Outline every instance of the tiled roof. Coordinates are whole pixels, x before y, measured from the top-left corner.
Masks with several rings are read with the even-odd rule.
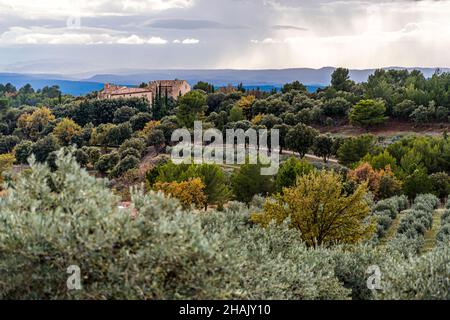
[[[104,94],[117,95],[133,94],[140,93],[147,93],[152,91],[146,88],[136,88],[122,87],[111,85],[108,86],[105,86],[105,88],[103,91]]]
[[[150,85],[158,84],[159,85],[166,86],[181,85],[187,82],[184,80],[155,80],[157,81],[152,81],[151,80]]]
[[[150,90],[141,88],[133,88],[121,87],[121,88],[108,92],[109,93],[113,95],[134,94],[132,93],[142,93],[151,92]]]

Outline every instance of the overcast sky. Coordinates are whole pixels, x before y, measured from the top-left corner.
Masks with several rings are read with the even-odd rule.
[[[450,1],[412,1],[402,0],[366,1],[346,0],[342,1],[324,0],[25,0],[0,0],[0,69],[5,70],[60,72],[77,72],[134,68],[234,68],[245,69],[343,66],[351,68],[366,68],[388,66],[450,67]]]

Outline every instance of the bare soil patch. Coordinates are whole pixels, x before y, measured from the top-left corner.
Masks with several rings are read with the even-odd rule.
[[[423,135],[430,135],[435,136],[442,135],[446,131],[450,131],[450,123],[433,123],[420,126],[415,126],[410,122],[406,122],[391,120],[382,125],[374,127],[368,130],[347,124],[338,126],[328,127],[314,126],[322,133],[329,133],[346,136],[357,136],[362,134],[369,133],[378,136],[384,136],[386,137],[400,135],[416,134]]]

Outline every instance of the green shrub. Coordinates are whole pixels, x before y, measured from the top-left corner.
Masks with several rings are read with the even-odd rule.
[[[392,220],[389,215],[389,211],[385,211],[383,212],[377,213],[377,234],[378,238],[380,238],[384,237],[387,231],[392,224]]]
[[[433,207],[428,203],[422,202],[418,202],[420,203],[415,203],[412,207],[413,210],[420,211],[430,212],[433,211]]]
[[[10,184],[4,196],[0,198],[0,299],[293,299],[421,299],[448,299],[448,276],[449,254],[448,246],[442,246],[421,257],[415,256],[420,238],[409,239],[400,235],[385,246],[356,245],[309,248],[301,241],[297,231],[289,228],[287,223],[262,228],[249,222],[248,216],[250,211],[245,204],[229,204],[224,212],[213,211],[206,214],[182,210],[177,200],[165,198],[161,193],[144,194],[141,190],[132,190],[132,208],[123,210],[117,207],[119,200],[106,186],[107,181],[96,179],[80,168],[73,157],[62,149],[56,153],[55,171],[51,171],[48,166],[31,160],[31,170],[21,173]],[[378,264],[382,272],[382,291],[370,291],[367,287],[367,267]],[[67,267],[76,264],[81,270],[82,290],[72,291],[67,290]],[[134,207],[137,215],[131,218]]]
[[[144,152],[146,147],[145,140],[140,138],[132,138],[123,142],[119,149],[119,153],[121,153],[128,149],[132,148],[138,150],[140,154],[138,158],[140,158]]]
[[[310,163],[305,160],[300,160],[295,157],[291,157],[282,163],[278,172],[275,179],[275,184],[277,192],[282,192],[284,188],[291,187],[295,185],[297,177],[305,175],[313,171],[314,167]]]
[[[373,295],[372,291],[367,288],[367,280],[368,276],[366,272],[369,266],[374,265],[381,265],[384,258],[383,259],[384,252],[376,250],[370,246],[360,245],[362,246],[351,247],[347,248],[343,247],[334,248],[330,253],[335,263],[335,273],[339,280],[343,283],[345,287],[351,289],[352,293],[351,295],[353,300],[361,300],[372,299]]]
[[[396,218],[399,212],[404,210],[407,206],[407,196],[396,196],[391,198],[382,200],[378,202],[372,206],[372,211],[377,219],[377,229],[375,241],[385,236],[394,219]]]
[[[436,237],[437,241],[439,245],[447,246],[450,242],[450,210],[446,209],[443,213],[441,217],[441,227]]]
[[[236,269],[243,275],[239,290],[247,293],[246,298],[257,299],[287,299],[291,300],[318,299],[349,299],[350,290],[344,288],[334,274],[334,261],[328,250],[323,249],[309,250],[299,238],[295,230],[289,229],[287,224],[277,226],[273,225],[266,229],[255,226],[249,227],[245,216],[241,212],[220,214],[216,212],[203,216],[204,232],[208,238],[212,237],[217,238],[220,245],[218,249],[229,256],[228,264],[235,264]]]
[[[450,254],[450,249],[447,245],[446,247],[441,247],[421,256],[416,256],[406,260],[395,257],[387,256],[387,262],[388,268],[382,268],[383,290],[377,290],[375,294],[377,299],[414,300],[433,300],[437,299],[446,300],[450,300],[450,291],[448,290],[450,286],[449,276]]]
[[[271,176],[261,175],[261,170],[263,167],[260,163],[256,164],[251,164],[247,163],[240,166],[239,169],[235,169],[231,177],[231,184],[234,195],[237,200],[243,202],[249,203],[255,195],[259,194],[264,196],[271,193],[274,189],[274,183]]]
[[[29,173],[20,175],[14,183],[14,187],[9,189],[6,197],[0,199],[0,262],[0,272],[2,281],[0,281],[0,298],[17,299],[47,299],[75,297],[66,288],[66,270],[69,265],[77,264],[84,270],[95,270],[84,278],[85,298],[90,294],[98,298],[114,295],[118,285],[108,274],[108,256],[113,257],[114,247],[120,248],[121,233],[126,231],[127,216],[119,212],[114,204],[118,201],[100,180],[96,180],[80,169],[74,158],[65,155],[61,149],[56,160],[57,170],[53,172],[46,166],[35,163],[34,159],[30,160],[31,169]],[[112,280],[107,284],[106,279]]]
[[[138,159],[142,158],[141,157],[141,153],[137,149],[133,148],[128,148],[120,152],[120,158],[123,159],[127,157],[128,156],[132,156]]]
[[[442,213],[441,222],[442,225],[446,224],[450,224],[450,210],[445,210],[443,214]]]
[[[450,224],[446,224],[442,226],[438,233],[436,237],[438,243],[445,246],[448,246],[450,242]]]
[[[82,149],[77,149],[76,151],[75,149],[74,155],[77,161],[80,165],[81,166],[86,166],[89,162],[89,155]]]
[[[325,250],[310,251],[299,239],[297,233],[283,226],[266,229],[246,226],[245,217],[239,212],[235,214],[215,212],[207,216],[181,211],[178,201],[165,199],[162,194],[133,192],[132,200],[138,214],[134,220],[130,218],[131,212],[117,209],[118,199],[107,189],[103,180],[97,180],[81,170],[74,159],[60,151],[56,160],[57,171],[52,172],[45,166],[31,161],[31,171],[28,176],[20,175],[5,197],[0,199],[0,292],[0,298],[21,299],[240,299],[346,299],[349,293],[334,276],[332,259],[327,258]],[[66,287],[67,269],[71,265],[79,265],[82,276],[82,291],[68,291]]]
[[[418,237],[410,238],[405,235],[399,234],[387,243],[387,249],[390,254],[400,254],[404,258],[408,258],[415,255],[419,254],[422,247],[424,243],[424,237]]]
[[[266,200],[267,199],[259,195],[255,195],[252,199],[253,200],[249,203],[250,207],[252,207],[256,209],[262,209],[264,204]]]
[[[138,158],[133,155],[127,155],[117,163],[117,164],[111,173],[113,177],[118,177],[122,175],[126,172],[132,169],[134,169],[138,167],[140,162],[139,158]]]
[[[411,212],[406,215],[401,221],[398,229],[398,233],[407,235],[410,238],[414,238],[419,236],[419,235],[423,236],[427,230],[427,228],[423,220],[420,220],[414,215],[418,213],[422,214],[422,212],[420,211],[414,211],[416,212]]]
[[[423,236],[427,230],[431,229],[433,221],[433,212],[435,208],[438,204],[440,200],[435,196],[430,194],[426,194],[417,196],[411,209],[407,214],[401,221],[398,230],[398,234],[402,234],[410,238],[415,238]]]
[[[19,138],[16,136],[5,136],[0,133],[0,154],[11,153],[14,149],[14,147],[20,143],[20,138]]]
[[[429,194],[421,194],[416,197],[413,207],[414,209],[414,206],[420,204],[424,204],[428,206],[429,210],[433,210],[439,204],[439,200],[435,195]]]
[[[385,199],[387,200],[382,200],[376,203],[373,208],[372,211],[377,212],[387,211],[389,212],[389,216],[394,220],[399,212],[399,208],[398,203],[396,200],[392,199]]]
[[[96,166],[95,165],[101,156],[101,152],[100,148],[96,147],[89,147],[86,146],[82,147],[82,150],[88,154],[89,158],[89,162],[92,166]]]
[[[18,164],[27,164],[28,162],[28,158],[31,156],[33,148],[33,142],[32,142],[28,140],[24,140],[15,146],[14,152]]]
[[[227,210],[228,210],[235,213],[237,212],[244,211],[248,210],[248,208],[246,204],[241,202],[235,201],[229,201],[227,205]]]
[[[95,169],[102,173],[107,173],[115,167],[120,160],[120,155],[116,152],[111,152],[113,153],[103,155],[101,156],[95,165]]]
[[[407,209],[409,204],[409,203],[408,199],[406,195],[400,195],[402,196],[397,196],[392,199],[396,199],[398,206],[399,210],[402,211]]]

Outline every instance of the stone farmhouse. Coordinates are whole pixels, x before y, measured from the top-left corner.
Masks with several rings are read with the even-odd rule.
[[[184,80],[157,80],[149,82],[148,88],[152,91],[155,97],[159,92],[164,97],[167,92],[167,96],[172,98],[176,100],[178,97],[183,95],[191,91],[190,85]]]
[[[101,99],[136,98],[146,98],[152,104],[153,99],[159,95],[163,97],[167,94],[168,97],[175,99],[191,91],[190,85],[184,80],[156,80],[149,83],[147,87],[141,88],[131,88],[123,86],[118,86],[108,83],[104,85],[104,89],[98,93],[98,98]]]
[[[147,88],[132,88],[121,86],[117,86],[108,83],[104,85],[104,89],[99,92],[98,99],[108,99],[131,98],[146,98],[150,102],[152,101],[153,95],[152,91]]]

